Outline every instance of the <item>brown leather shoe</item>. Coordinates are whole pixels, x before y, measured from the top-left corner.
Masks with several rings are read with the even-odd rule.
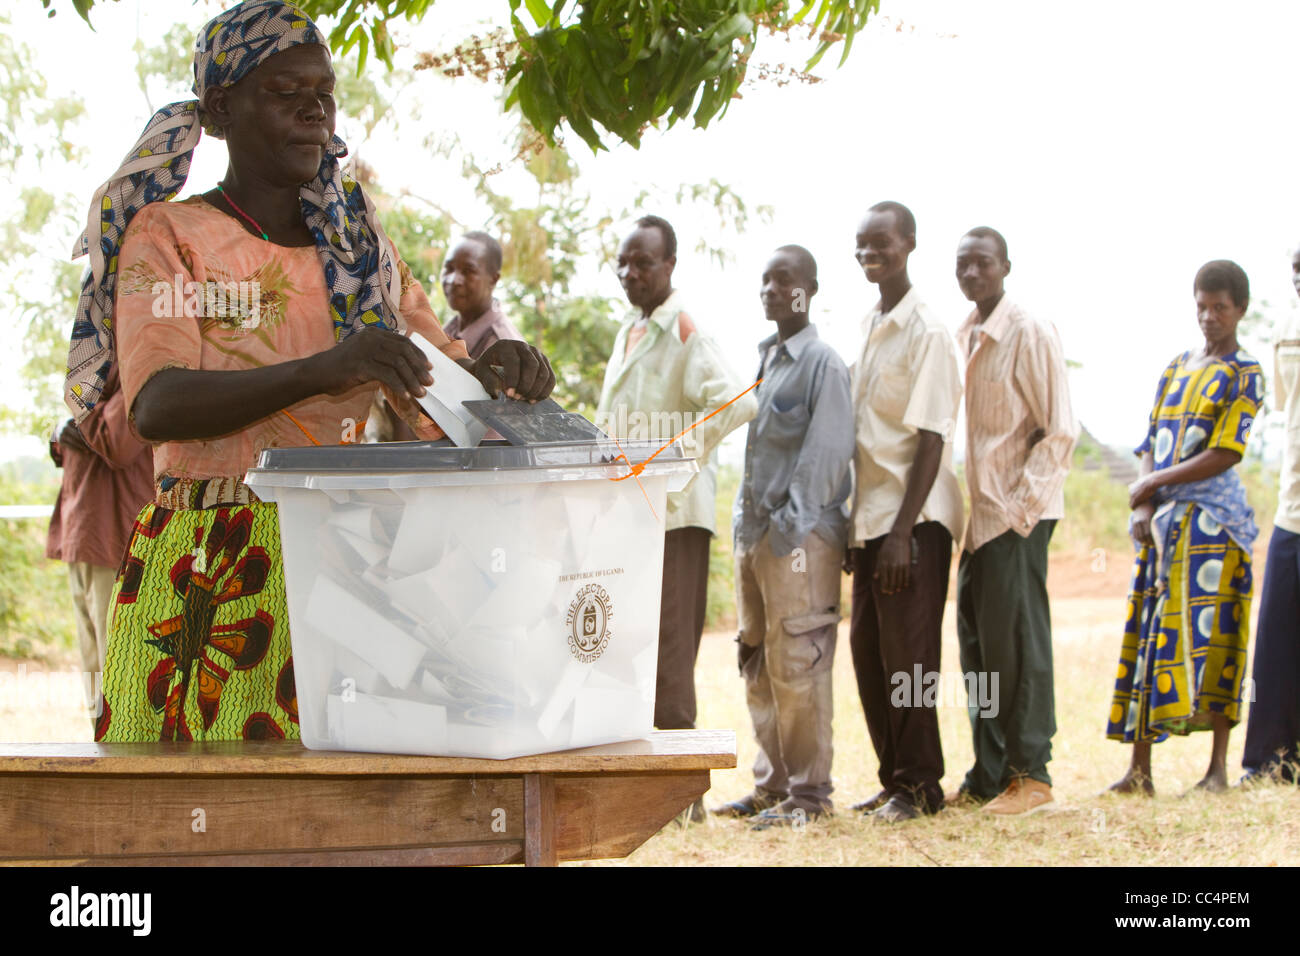
[[[890,794],[886,789],[881,789],[877,794],[865,801],[852,806],[851,811],[859,813],[871,813],[879,809],[885,805],[890,798]]]
[[[1054,809],[1055,803],[1050,785],[1027,777],[1015,777],[1001,794],[984,807],[984,812],[1003,816],[1018,815],[1026,815],[1043,810]]]

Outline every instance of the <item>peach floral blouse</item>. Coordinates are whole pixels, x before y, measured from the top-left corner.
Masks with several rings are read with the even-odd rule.
[[[323,269],[315,247],[283,247],[250,235],[239,223],[197,196],[183,201],[151,203],[135,216],[122,244],[114,324],[121,377],[128,409],[150,377],[169,367],[211,370],[241,370],[266,366],[313,355],[336,345]],[[316,395],[238,431],[215,439],[165,442],[154,446],[154,474],[158,482],[157,503],[170,507],[185,507],[163,489],[200,479],[228,479],[235,485],[264,448],[359,441],[377,387],[369,384],[340,396]],[[417,331],[454,360],[467,357],[464,343],[448,338],[435,317],[422,287],[402,261],[400,315],[403,333]],[[388,399],[423,439],[443,436],[429,419],[420,419],[412,402],[398,400],[385,389]]]

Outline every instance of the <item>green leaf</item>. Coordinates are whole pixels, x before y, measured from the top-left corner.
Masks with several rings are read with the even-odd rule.
[[[816,4],[816,0],[807,0],[801,8],[791,17],[789,22],[793,24],[801,23],[807,15],[813,8]]]
[[[89,14],[90,10],[93,5],[94,0],[73,0],[73,6],[76,11],[93,31],[94,28],[90,21]]]
[[[568,33],[564,48],[571,63],[582,82],[582,89],[594,98],[598,106],[608,114],[617,114],[619,110],[608,90],[586,44],[586,38],[579,32],[571,29]]]
[[[525,0],[526,6],[528,10],[535,22],[539,27],[544,27],[552,20],[552,14],[544,0]]]
[[[645,46],[646,28],[647,26],[645,12],[638,3],[632,16],[633,16],[626,57],[614,69],[615,74],[622,75],[628,72],[641,56]]]
[[[566,119],[571,128],[588,144],[594,153],[606,148],[603,143],[590,120],[581,112],[571,110],[566,112]],[[628,141],[634,148],[638,146],[638,142]]]

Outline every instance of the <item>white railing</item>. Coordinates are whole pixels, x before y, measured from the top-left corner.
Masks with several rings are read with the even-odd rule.
[[[5,505],[0,507],[0,519],[48,518],[54,510],[53,505]]]

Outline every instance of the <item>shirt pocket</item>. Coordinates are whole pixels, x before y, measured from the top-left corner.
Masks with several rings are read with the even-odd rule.
[[[761,436],[765,442],[782,447],[788,447],[800,445],[808,427],[811,415],[807,405],[801,402],[797,402],[784,409],[777,407],[781,399],[777,398],[773,404],[764,420]]]
[[[911,390],[911,378],[905,370],[891,370],[879,371],[873,378],[870,402],[871,407],[884,418],[900,422],[907,408]]]
[[[1005,415],[1018,408],[1018,404],[1012,403],[1014,388],[1011,369],[1007,369],[1000,374],[989,373],[987,369],[995,367],[995,363],[990,363],[982,368],[976,369],[969,378],[966,387],[970,394],[967,400],[969,407],[977,406],[986,414],[991,406],[998,406],[1001,414]]]
[[[1015,370],[1012,361],[1006,356],[988,356],[985,361],[979,362],[976,372],[976,377],[985,382],[1009,383],[1014,377]]]

